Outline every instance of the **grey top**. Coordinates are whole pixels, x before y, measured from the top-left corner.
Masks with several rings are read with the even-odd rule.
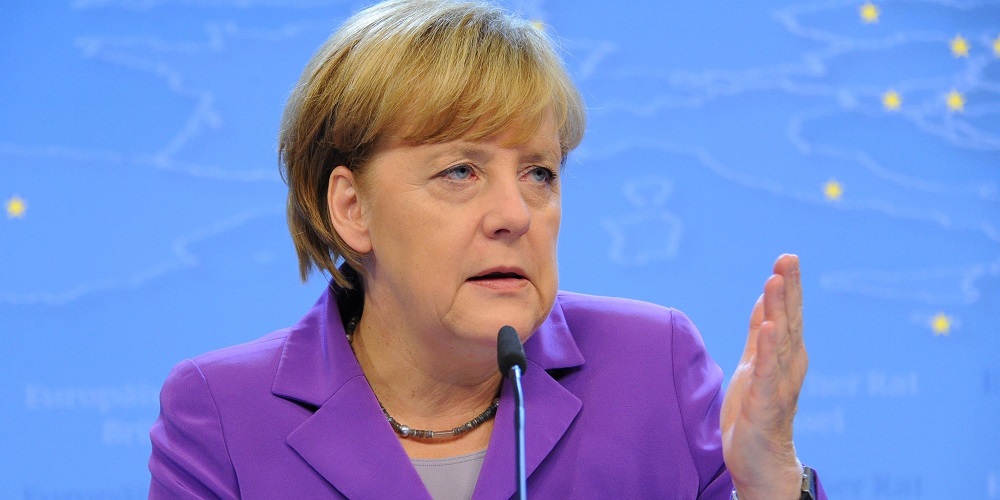
[[[433,499],[438,500],[467,500],[471,499],[487,450],[482,451],[464,455],[439,459],[411,459],[412,463]]]

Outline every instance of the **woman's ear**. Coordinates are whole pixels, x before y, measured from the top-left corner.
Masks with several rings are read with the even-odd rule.
[[[362,213],[362,206],[354,173],[345,166],[337,166],[332,172],[329,178],[327,196],[328,211],[333,228],[352,249],[361,254],[367,254],[372,248],[367,222]]]

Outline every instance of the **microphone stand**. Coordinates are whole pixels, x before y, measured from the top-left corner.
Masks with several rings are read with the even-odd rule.
[[[527,366],[526,357],[521,343],[516,331],[511,326],[504,326],[499,330],[497,343],[498,357],[498,366],[501,374],[512,382],[515,402],[515,416],[514,420],[516,444],[516,455],[517,499],[522,500],[527,500],[525,446],[525,430],[524,426],[525,412],[521,377]]]
[[[515,416],[514,421],[516,441],[516,463],[518,496],[519,500],[527,500],[526,474],[525,443],[524,423],[525,415],[521,377],[521,371],[520,366],[514,365],[510,370],[509,376],[514,388],[515,406]]]

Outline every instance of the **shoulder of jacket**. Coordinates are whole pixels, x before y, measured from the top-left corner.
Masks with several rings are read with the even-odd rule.
[[[282,347],[291,329],[285,328],[270,333],[257,339],[244,343],[221,348],[198,355],[188,360],[203,371],[223,370],[228,371],[237,370],[243,368],[252,370],[260,366],[275,363],[280,355]]]
[[[679,316],[686,320],[688,319],[679,310],[653,303],[639,300],[617,297],[600,296],[571,292],[559,291],[557,303],[570,322],[572,317],[581,316],[596,317],[621,320],[626,320],[632,322],[671,322],[673,316]]]

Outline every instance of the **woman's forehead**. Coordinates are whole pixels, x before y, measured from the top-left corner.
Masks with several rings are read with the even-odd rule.
[[[550,124],[537,127],[531,132],[527,132],[515,123],[508,128],[489,136],[479,133],[468,133],[460,137],[448,140],[443,139],[417,140],[404,138],[398,135],[387,136],[377,149],[385,150],[397,147],[420,149],[430,159],[439,159],[446,160],[455,157],[461,157],[483,162],[495,153],[498,148],[515,151],[520,162],[533,163],[561,164],[563,154],[557,130]]]
[[[442,142],[459,139],[477,142],[485,140],[497,140],[509,144],[519,144],[528,142],[538,135],[554,135],[558,138],[564,124],[560,123],[553,105],[541,105],[527,109],[505,109],[501,103],[489,105],[484,104],[479,106],[485,110],[485,114],[475,114],[461,106],[446,107],[431,112],[425,109],[412,112],[404,111],[399,113],[390,121],[391,125],[385,128],[387,134],[401,139],[419,143]],[[419,103],[412,103],[408,107],[419,107]]]
[[[433,127],[426,123],[404,123],[392,128],[393,132],[385,135],[386,143],[415,145],[448,143],[468,146],[490,144],[499,145],[504,147],[536,151],[540,154],[552,154],[558,158],[562,156],[562,147],[560,133],[553,113],[549,110],[537,116],[523,116],[509,117],[501,123],[485,118],[467,127],[461,127],[454,124],[450,126],[439,126],[438,130],[430,131]]]

